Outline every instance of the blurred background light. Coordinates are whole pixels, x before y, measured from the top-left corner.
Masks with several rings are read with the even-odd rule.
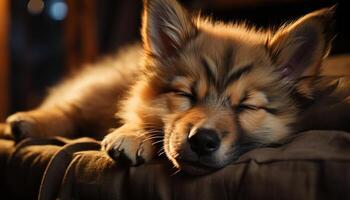
[[[27,5],[27,9],[30,14],[37,15],[41,13],[44,9],[45,4],[44,4],[43,0],[30,0]]]
[[[48,12],[50,17],[55,20],[60,21],[65,19],[67,15],[68,11],[68,7],[66,3],[63,1],[53,1],[50,5]]]

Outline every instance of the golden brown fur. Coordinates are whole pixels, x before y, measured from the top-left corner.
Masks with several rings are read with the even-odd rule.
[[[112,60],[106,60],[93,67],[89,67],[52,90],[49,96],[38,109],[13,115],[8,120],[12,127],[12,132],[19,137],[29,137],[53,135],[71,136],[78,131],[82,134],[98,133],[95,137],[100,137],[111,128],[117,128],[105,137],[102,143],[103,149],[114,159],[124,159],[134,164],[139,164],[152,158],[156,152],[155,143],[162,140],[165,153],[174,165],[189,172],[200,173],[213,169],[223,167],[242,153],[251,149],[277,142],[291,134],[293,130],[291,126],[296,120],[299,108],[293,96],[296,90],[295,83],[299,77],[316,73],[318,67],[329,51],[331,39],[326,32],[334,10],[326,9],[312,13],[291,24],[283,27],[275,33],[268,31],[257,30],[238,24],[226,24],[199,17],[192,17],[174,0],[151,0],[145,2],[142,33],[143,37],[143,51],[137,45],[123,50],[121,54]],[[210,139],[192,139],[202,134]],[[117,113],[118,124],[113,119],[113,113]]]
[[[116,127],[117,125],[114,115],[117,110],[117,105],[118,99],[122,98],[127,89],[135,80],[131,78],[125,80],[124,77],[134,77],[137,75],[140,63],[138,61],[142,53],[138,45],[134,45],[127,48],[123,49],[123,53],[119,53],[114,57],[106,58],[96,65],[91,65],[87,66],[80,72],[72,75],[57,86],[51,89],[48,96],[39,108],[28,112],[15,114],[8,118],[8,121],[23,119],[27,122],[27,128],[34,129],[22,134],[30,134],[22,136],[44,136],[53,135],[72,136],[78,132],[82,132],[98,138],[102,138],[110,128]]]

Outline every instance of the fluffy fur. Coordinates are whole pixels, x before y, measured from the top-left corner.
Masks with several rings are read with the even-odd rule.
[[[316,74],[323,59],[328,54],[332,38],[330,32],[333,8],[316,11],[282,27],[278,31],[258,30],[239,24],[226,24],[191,15],[174,0],[145,0],[142,29],[143,47],[137,45],[124,49],[114,58],[109,58],[96,65],[88,67],[51,90],[50,94],[39,108],[31,111],[18,113],[9,117],[8,122],[16,138],[60,135],[67,136],[88,135],[103,139],[102,148],[114,159],[121,159],[135,165],[141,164],[151,159],[156,155],[158,145],[175,166],[190,173],[205,173],[224,166],[236,159],[243,153],[252,149],[276,143],[293,133],[293,125],[298,118],[299,107],[296,95],[301,93],[296,83],[301,76]],[[116,112],[117,122],[113,119]]]

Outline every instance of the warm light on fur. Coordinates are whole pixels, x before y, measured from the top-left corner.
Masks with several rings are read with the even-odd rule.
[[[157,153],[157,143],[162,142],[161,149],[176,166],[190,173],[204,173],[224,166],[236,159],[243,153],[252,149],[276,143],[293,133],[293,125],[296,121],[299,109],[295,96],[297,92],[296,82],[302,75],[314,73],[328,52],[332,38],[328,35],[333,9],[325,9],[309,14],[275,32],[259,30],[240,24],[226,24],[191,15],[174,0],[150,0],[145,2],[142,31],[143,41],[143,50],[137,45],[123,50],[117,57],[108,59],[96,65],[91,66],[54,88],[41,107],[35,110],[13,115],[8,120],[12,127],[13,134],[18,138],[51,135],[73,136],[72,133],[93,134],[98,137],[107,134],[109,129],[116,128],[103,139],[102,147],[113,159],[122,159],[136,165],[152,159]],[[207,134],[215,141],[199,148],[218,148],[209,153],[198,153],[190,139],[200,134]],[[116,112],[118,123],[112,120]]]

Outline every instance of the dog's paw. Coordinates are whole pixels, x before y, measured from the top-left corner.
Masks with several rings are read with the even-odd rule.
[[[38,133],[39,132],[37,123],[33,117],[26,113],[21,112],[15,114],[8,117],[6,121],[8,124],[10,128],[10,133],[14,138],[16,140],[20,140],[27,137],[31,137]]]
[[[136,166],[144,163],[152,159],[155,153],[155,148],[152,144],[152,141],[147,139],[144,135],[138,135],[135,133],[126,133],[122,131],[118,131],[119,129],[107,135],[102,142],[102,150],[106,152],[113,160],[119,161],[128,164]]]

